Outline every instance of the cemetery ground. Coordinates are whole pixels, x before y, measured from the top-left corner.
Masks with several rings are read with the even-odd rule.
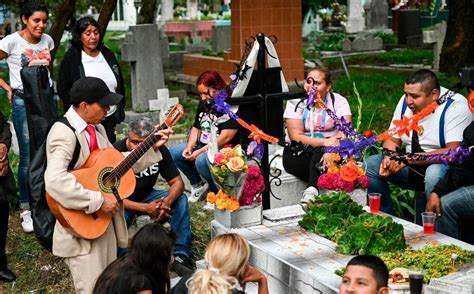
[[[335,80],[334,91],[339,93],[348,98],[352,110],[354,126],[360,121],[359,132],[371,129],[377,134],[387,128],[397,102],[402,94],[404,80],[411,71],[387,70],[388,64],[430,64],[432,60],[432,50],[404,50],[349,57],[344,59],[349,68],[351,79],[343,75]],[[12,209],[10,216],[10,221],[7,245],[7,253],[10,269],[16,273],[19,279],[14,283],[0,283],[0,293],[22,293],[34,291],[30,293],[73,293],[72,281],[67,267],[63,261],[43,249],[36,240],[33,234],[26,235],[21,229],[18,210]],[[191,212],[191,223],[193,234],[193,259],[198,260],[203,258],[205,248],[210,238],[210,222],[213,217],[212,213],[202,208],[202,203],[190,204]],[[410,211],[407,207],[413,206],[413,194],[400,189],[393,189],[392,194],[398,213],[406,218],[410,218]],[[197,95],[195,100],[189,99],[184,103],[186,116],[175,129],[175,133],[186,133],[192,123],[197,103]],[[121,59],[119,47],[121,42],[111,37],[116,35],[107,33],[105,41],[108,47]],[[459,78],[438,73],[441,83],[445,88],[456,84]],[[342,69],[339,57],[321,59],[323,63],[331,69]],[[0,102],[0,108],[7,118],[12,115],[4,94]],[[125,81],[130,81],[129,64],[122,61],[121,65]],[[64,43],[57,55],[54,70],[58,68],[64,52]],[[131,108],[130,93],[130,82],[126,85],[127,101],[127,107]],[[18,162],[18,156],[10,154],[11,162],[15,172]],[[358,99],[354,92],[355,87],[359,93],[362,106],[359,112]],[[7,79],[7,71],[0,67],[0,76]],[[375,64],[386,68],[373,69],[364,67]],[[376,148],[368,152],[379,152]]]

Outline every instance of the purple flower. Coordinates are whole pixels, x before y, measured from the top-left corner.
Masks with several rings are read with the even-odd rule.
[[[247,155],[252,155],[253,157],[259,161],[261,161],[263,157],[264,153],[264,146],[263,144],[259,144],[255,141],[252,141],[249,145],[247,149]]]

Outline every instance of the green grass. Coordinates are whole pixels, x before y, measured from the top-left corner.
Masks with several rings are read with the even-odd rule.
[[[344,57],[345,65],[360,65],[362,64],[371,65],[388,66],[392,64],[418,64],[431,65],[433,61],[433,50],[413,49],[405,49],[403,50],[396,50],[375,54],[368,54]],[[338,69],[342,68],[342,63],[339,56],[328,58],[324,58],[323,63],[330,69]]]

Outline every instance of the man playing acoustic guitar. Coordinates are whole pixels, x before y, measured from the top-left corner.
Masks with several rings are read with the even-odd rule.
[[[118,94],[110,92],[106,84],[100,79],[92,77],[86,77],[75,82],[71,88],[70,95],[72,105],[65,115],[69,123],[75,131],[63,123],[56,122],[52,127],[48,135],[46,148],[47,158],[47,168],[45,172],[45,182],[46,192],[58,203],[63,207],[77,212],[81,212],[94,219],[101,215],[112,216],[112,220],[102,235],[94,239],[85,239],[64,226],[65,222],[56,221],[53,237],[53,255],[63,257],[71,272],[73,279],[76,293],[92,293],[95,282],[100,273],[117,257],[117,247],[126,248],[128,243],[127,228],[123,214],[123,208],[113,196],[107,195],[98,190],[93,190],[85,188],[80,179],[68,170],[68,166],[73,157],[76,143],[80,143],[80,152],[74,170],[82,167],[88,160],[89,156],[97,154],[94,150],[113,146],[108,140],[104,127],[100,123],[105,117],[110,105],[117,105],[123,97]],[[133,166],[133,170],[137,172],[161,160],[161,153],[151,148]],[[169,128],[155,134],[161,136],[158,145],[165,143],[172,132]]]
[[[184,188],[184,184],[177,167],[167,147],[163,145],[159,149],[162,155],[162,160],[151,165],[145,169],[135,174],[137,181],[135,190],[131,196],[124,200],[125,212],[125,218],[128,225],[132,224],[134,216],[138,214],[148,215],[158,222],[169,221],[171,228],[177,233],[177,238],[173,252],[174,257],[174,261],[172,266],[173,270],[181,276],[187,273],[191,274],[195,267],[194,263],[191,258],[191,244],[192,236],[191,231],[189,210],[187,197],[183,194]],[[154,127],[149,119],[145,118],[133,119],[129,124],[129,133],[127,138],[114,143],[114,147],[121,152],[131,152],[146,139],[148,135],[154,131]],[[153,189],[156,183],[159,175],[169,184],[169,190],[161,189]],[[165,207],[172,208],[166,211]],[[161,202],[162,206],[158,206]]]

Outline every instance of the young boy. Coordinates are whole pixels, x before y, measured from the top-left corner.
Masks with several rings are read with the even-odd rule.
[[[367,255],[360,255],[351,259],[347,265],[340,287],[339,292],[343,294],[349,293],[360,294],[389,294],[388,283],[389,273],[387,267],[381,259],[375,256]]]

